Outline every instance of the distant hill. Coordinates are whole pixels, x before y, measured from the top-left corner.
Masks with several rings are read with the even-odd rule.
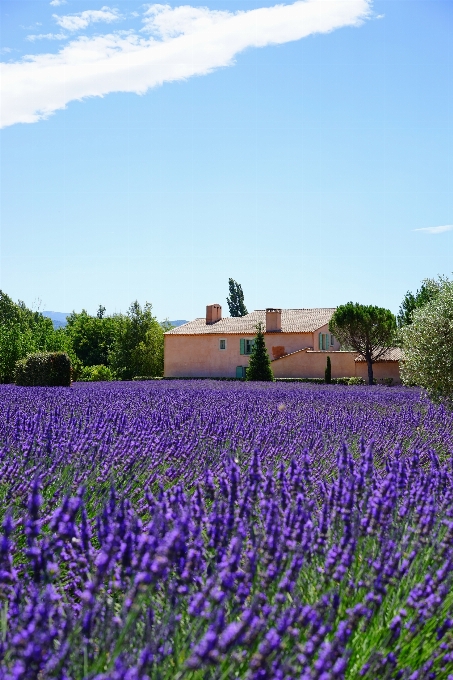
[[[43,316],[50,318],[52,321],[55,329],[65,327],[66,325],[66,319],[69,313],[65,313],[49,311],[42,311]]]
[[[182,325],[189,322],[186,320],[172,320],[174,321],[169,321],[169,323],[176,327]]]

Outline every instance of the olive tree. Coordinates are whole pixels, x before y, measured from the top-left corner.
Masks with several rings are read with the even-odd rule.
[[[414,311],[411,324],[406,326],[400,331],[401,335],[404,357],[401,373],[403,381],[407,384],[415,384],[425,388],[430,396],[435,399],[444,399],[453,403],[453,282],[446,279],[439,279],[439,290],[437,295],[422,307]]]
[[[396,332],[396,318],[389,309],[349,302],[347,304],[339,306],[335,311],[329,323],[329,330],[338,340],[343,347],[347,347],[359,353],[367,362],[368,370],[368,384],[373,386],[373,363],[383,356],[387,350],[395,344]]]

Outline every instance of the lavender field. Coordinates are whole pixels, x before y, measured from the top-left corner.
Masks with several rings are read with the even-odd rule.
[[[0,483],[2,536],[0,546],[0,679],[47,678],[113,680],[163,679],[330,680],[336,678],[453,679],[453,416],[441,406],[430,404],[417,389],[186,381],[75,384],[70,388],[24,388],[0,385]]]

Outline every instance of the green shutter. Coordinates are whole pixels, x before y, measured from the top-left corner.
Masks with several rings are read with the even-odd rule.
[[[322,350],[322,335],[323,334],[319,333],[319,349]]]
[[[236,369],[236,378],[242,378],[243,376],[243,367],[241,366],[237,366]]]
[[[243,355],[245,354],[245,339],[240,338],[240,354]]]

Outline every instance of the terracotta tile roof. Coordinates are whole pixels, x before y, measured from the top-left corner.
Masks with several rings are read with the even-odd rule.
[[[404,359],[404,356],[401,348],[395,347],[396,348],[391,348],[386,351],[377,361],[400,361]],[[357,356],[355,360],[357,362],[365,362],[365,359],[361,356]]]
[[[404,356],[401,348],[391,348],[377,361],[400,361],[404,359]],[[331,354],[329,355],[337,354],[337,351],[328,351],[314,350],[310,348],[301,348],[303,349],[296,350],[290,353],[285,354],[279,357],[270,361],[279,361],[295,354],[302,352],[307,352],[308,354],[315,353],[321,353],[326,355]],[[360,362],[364,362],[365,360],[362,356],[357,356],[353,361]]]
[[[271,363],[277,361],[279,361],[295,354],[302,352],[307,352],[311,349],[309,348],[301,348],[303,349],[296,350],[292,352],[288,353],[274,359],[271,359]]]
[[[169,331],[165,334],[191,335],[208,334],[220,334],[225,335],[230,334],[255,335],[257,323],[261,321],[265,327],[266,310],[256,310],[243,317],[226,317],[213,324],[206,324],[205,318],[198,318]],[[282,333],[305,333],[313,332],[328,323],[336,308],[315,308],[311,309],[281,309]]]

